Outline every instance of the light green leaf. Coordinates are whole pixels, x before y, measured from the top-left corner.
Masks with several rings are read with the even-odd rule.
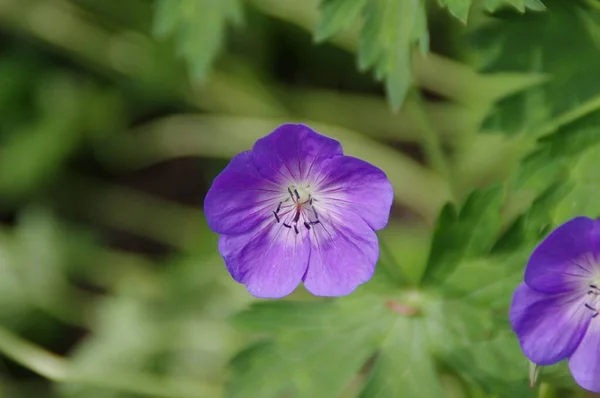
[[[600,94],[595,75],[592,71],[600,67],[598,53],[597,34],[594,30],[600,21],[600,13],[590,12],[582,2],[566,2],[559,0],[545,0],[551,12],[533,13],[499,19],[483,25],[473,33],[472,42],[478,62],[485,72],[526,71],[545,74],[552,77],[547,83],[507,98],[498,103],[495,110],[484,124],[484,130],[501,131],[514,134],[520,132],[536,135],[548,128],[548,119],[556,119],[557,123],[566,116],[573,118],[579,116],[579,109],[584,107],[589,101],[596,101]],[[577,41],[564,41],[564,31],[569,31],[569,37],[578,37]],[[515,52],[524,56],[515,57]],[[541,34],[531,35],[533,31]],[[580,62],[572,62],[575,58]]]
[[[382,299],[375,296],[355,296],[334,302],[298,303],[281,301],[261,303],[238,315],[234,320],[237,325],[250,330],[275,333],[274,339],[252,346],[238,355],[231,364],[234,373],[229,388],[229,396],[237,398],[264,398],[277,397],[285,391],[295,397],[338,397],[350,381],[373,354],[391,327],[396,317],[393,312],[386,308]]]
[[[224,42],[226,28],[227,24],[239,24],[242,18],[241,13],[241,5],[238,0],[156,0],[154,23],[154,34],[159,38],[173,38],[177,52],[186,60],[193,77],[200,81],[205,77]]]
[[[452,205],[446,205],[442,211],[432,241],[428,263],[422,282],[428,284],[434,281],[441,281],[452,272],[463,258],[480,256],[486,253],[491,249],[497,238],[502,224],[500,209],[504,198],[502,186],[495,186],[485,190],[473,192],[467,199],[458,214]]]
[[[414,46],[418,45],[422,52],[428,52],[429,42],[425,5],[423,1],[417,0],[400,1],[396,0],[323,0],[321,4],[322,16],[315,35],[315,40],[320,41],[330,37],[337,32],[348,26],[362,14],[364,19],[358,47],[358,68],[364,71],[372,68],[376,79],[384,81],[385,88],[392,108],[397,111],[401,105],[412,83],[411,70],[411,53]]]
[[[466,24],[468,15],[471,5],[471,0],[440,0],[440,4],[448,8],[448,11],[462,22]]]
[[[525,12],[525,8],[535,11],[542,11],[547,10],[543,3],[539,0],[484,0],[483,5],[488,11],[493,12],[497,10],[501,7],[505,5],[509,5],[515,8],[521,12]]]
[[[472,344],[456,350],[443,359],[449,363],[468,381],[477,383],[489,394],[504,398],[537,397],[537,392],[529,387],[528,376],[528,363],[521,351],[517,340],[511,332],[502,332],[496,337],[488,341]]]
[[[434,358],[436,354],[449,352],[470,342],[480,340],[489,334],[493,326],[489,311],[472,307],[459,300],[450,300],[426,292],[408,291],[387,297],[367,293],[364,288],[350,296],[333,301],[303,302],[279,301],[257,303],[233,318],[234,323],[241,329],[255,333],[263,339],[237,355],[231,364],[233,372],[229,387],[229,396],[236,398],[265,397],[279,397],[283,394],[296,398],[329,397],[339,396],[370,362],[369,359],[376,355],[375,363],[363,392],[362,397],[393,397],[400,396],[421,397],[440,396],[441,389]]]
[[[359,398],[394,398],[402,396],[418,398],[440,397],[444,395],[436,371],[435,366],[427,349],[426,337],[423,332],[422,321],[418,319],[401,317],[397,319],[384,340],[369,379]]]
[[[339,31],[348,27],[357,20],[366,5],[368,0],[323,0],[321,3],[321,9],[322,15],[315,33],[315,41],[320,42],[327,39]]]
[[[565,197],[556,210],[555,215],[557,222],[561,223],[573,217],[582,215],[596,218],[600,216],[600,202],[598,199],[600,196],[600,176],[597,175],[600,168],[600,145],[596,145],[586,151],[580,158],[571,172],[572,182],[574,186],[573,190]]]

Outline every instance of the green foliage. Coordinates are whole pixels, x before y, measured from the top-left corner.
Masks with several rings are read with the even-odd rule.
[[[492,12],[496,11],[504,6],[512,6],[520,12],[523,13],[528,9],[534,11],[542,11],[546,9],[543,3],[539,0],[483,0],[483,5],[486,10]],[[470,9],[472,5],[472,0],[438,0],[442,7],[446,7],[451,14],[462,22],[466,24]]]
[[[441,213],[433,236],[429,259],[423,279],[423,283],[427,284],[441,281],[453,271],[460,261],[466,258],[484,255],[491,249],[496,239],[502,224],[502,217],[500,211],[503,201],[503,191],[501,186],[496,186],[481,192],[473,192],[466,200],[458,214],[453,205],[449,204],[445,206]],[[473,231],[477,231],[476,235]]]
[[[315,40],[320,41],[325,40],[352,23],[362,13],[364,19],[358,46],[358,65],[361,70],[373,68],[376,79],[385,81],[385,86],[392,108],[397,111],[403,102],[412,83],[411,70],[411,62],[413,47],[418,44],[422,52],[428,52],[429,42],[425,5],[422,1],[376,0],[372,1],[356,0],[325,0],[321,3],[323,14],[315,34]]]
[[[154,33],[159,39],[172,38],[175,43],[175,47],[179,55],[185,59],[193,77],[200,81],[204,79],[225,42],[225,35],[227,24],[240,24],[242,17],[240,0],[224,0],[220,1],[206,0],[156,0],[154,27]]]
[[[599,13],[591,12],[584,3],[578,1],[566,3],[559,0],[545,1],[552,12],[536,13],[528,13],[523,16],[508,15],[487,24],[476,30],[471,38],[478,63],[485,72],[504,71],[527,71],[547,74],[552,77],[546,84],[531,89],[501,101],[485,123],[486,129],[508,133],[527,132],[534,134],[543,133],[544,124],[551,118],[570,113],[590,101],[597,101],[598,87],[594,84],[596,77],[592,71],[599,66],[597,54],[597,27],[600,21]],[[567,29],[570,33],[569,37],[578,37],[575,41],[567,40],[563,33]],[[530,35],[533,30],[539,34]],[[576,58],[580,62],[571,62]],[[519,56],[512,56],[513,52]]]
[[[536,390],[528,387],[528,364],[509,325],[506,312],[532,250],[557,225],[576,215],[600,216],[597,170],[600,162],[600,86],[597,80],[600,10],[594,0],[439,0],[440,4],[469,27],[447,22],[424,0],[249,0],[245,30],[225,33],[241,20],[241,0],[104,0],[3,0],[0,17],[0,351],[5,361],[0,396],[58,398],[337,397],[385,398],[406,397],[491,398],[581,396],[565,362],[540,369]],[[202,196],[229,159],[282,122],[300,121],[341,142],[347,154],[369,161],[384,170],[395,188],[395,203],[388,228],[378,232],[381,245],[376,275],[347,298],[314,298],[300,287],[288,300],[257,301],[231,279],[218,253],[218,236],[209,231],[201,210]],[[358,75],[353,58],[361,71],[369,69],[384,83],[394,115],[371,77]],[[427,51],[431,34],[434,51],[463,60],[458,62]],[[181,69],[182,58],[195,80],[205,84],[194,84]],[[316,41],[331,40],[331,46],[316,47],[309,39],[312,33]],[[406,97],[411,85],[423,92]]]
[[[427,397],[441,394],[443,389],[438,378],[435,356],[446,356],[474,341],[485,339],[491,330],[492,322],[484,312],[455,301],[443,300],[436,296],[412,292],[386,298],[376,294],[356,292],[353,296],[334,301],[308,303],[288,301],[258,303],[233,318],[236,325],[259,336],[261,340],[240,353],[232,361],[233,373],[229,385],[229,396],[242,398],[259,395],[266,398],[287,394],[294,397],[338,396],[356,382],[361,387],[360,397],[395,397],[402,393],[417,397]]]

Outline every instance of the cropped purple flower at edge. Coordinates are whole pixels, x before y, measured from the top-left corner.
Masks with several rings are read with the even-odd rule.
[[[539,365],[550,365],[569,358],[569,367],[574,378],[581,387],[594,392],[600,392],[600,289],[600,221],[584,217],[578,217],[560,226],[543,241],[534,251],[527,265],[524,281],[517,289],[514,295],[510,311],[510,319],[513,329],[517,334],[524,354],[533,362]]]
[[[249,292],[257,297],[278,298],[290,294],[302,281],[309,292],[322,296],[338,296],[350,294],[358,285],[372,278],[379,253],[378,240],[374,231],[381,229],[387,224],[393,197],[393,189],[384,172],[367,162],[344,155],[339,142],[319,134],[304,125],[285,124],[257,141],[251,150],[238,154],[216,178],[205,199],[204,208],[208,224],[212,230],[220,234],[219,250],[233,279],[245,285]]]

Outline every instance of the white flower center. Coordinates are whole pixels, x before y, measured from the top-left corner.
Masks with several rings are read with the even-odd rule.
[[[315,202],[319,201],[312,196],[312,191],[310,185],[291,185],[287,187],[288,197],[278,203],[277,208],[273,211],[273,215],[277,223],[288,229],[293,229],[296,234],[299,234],[302,228],[309,230],[316,224],[320,224],[319,215],[315,207]]]

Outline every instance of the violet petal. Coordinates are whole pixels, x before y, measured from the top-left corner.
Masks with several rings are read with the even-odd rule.
[[[362,160],[347,156],[327,160],[319,169],[318,181],[315,185],[315,189],[327,203],[353,211],[369,224],[372,229],[377,230],[384,228],[388,221],[393,199],[393,188],[385,173],[378,168]]]
[[[595,392],[600,392],[600,358],[598,355],[600,348],[600,319],[594,319],[591,323],[584,337],[573,354],[569,357],[569,367],[576,382],[585,389]]]
[[[209,227],[215,232],[223,234],[237,234],[250,231],[267,218],[272,218],[272,210],[276,209],[279,198],[283,195],[281,187],[269,181],[259,174],[253,162],[251,152],[247,151],[236,155],[224,170],[217,176],[204,201],[204,210]]]
[[[580,292],[556,295],[551,295],[539,292],[522,283],[515,292],[510,309],[510,321],[513,329],[517,334],[524,354],[532,361],[539,365],[550,365],[568,357],[572,354],[585,334],[593,314],[591,310],[585,307],[585,295],[581,296]]]
[[[306,274],[303,279],[306,289],[316,296],[340,296],[350,294],[358,285],[367,281],[372,277],[379,254],[377,236],[371,228],[362,218],[350,211],[339,214],[336,209],[324,208],[321,212],[321,223],[313,226],[311,237],[311,250],[309,264]]]
[[[227,268],[234,280],[245,285],[249,292],[256,297],[271,298],[279,298],[290,294],[299,284],[306,270],[308,263],[310,248],[307,231],[296,234],[294,230],[285,228],[280,225],[274,226],[269,222],[267,222],[256,230],[245,234],[235,235],[221,235],[219,241],[219,250],[224,259]]]
[[[339,142],[319,134],[307,126],[299,124],[284,124],[265,137],[258,140],[252,150],[255,163],[259,171],[264,175],[285,184],[292,182],[300,183],[312,174],[313,169],[326,159],[344,154]]]
[[[583,279],[588,277],[593,272],[594,248],[592,241],[592,233],[595,227],[595,223],[592,219],[585,217],[577,217],[560,226],[555,230],[535,249],[528,262],[525,274],[525,282],[531,287],[539,291],[549,293],[562,293],[570,291],[577,287]]]

